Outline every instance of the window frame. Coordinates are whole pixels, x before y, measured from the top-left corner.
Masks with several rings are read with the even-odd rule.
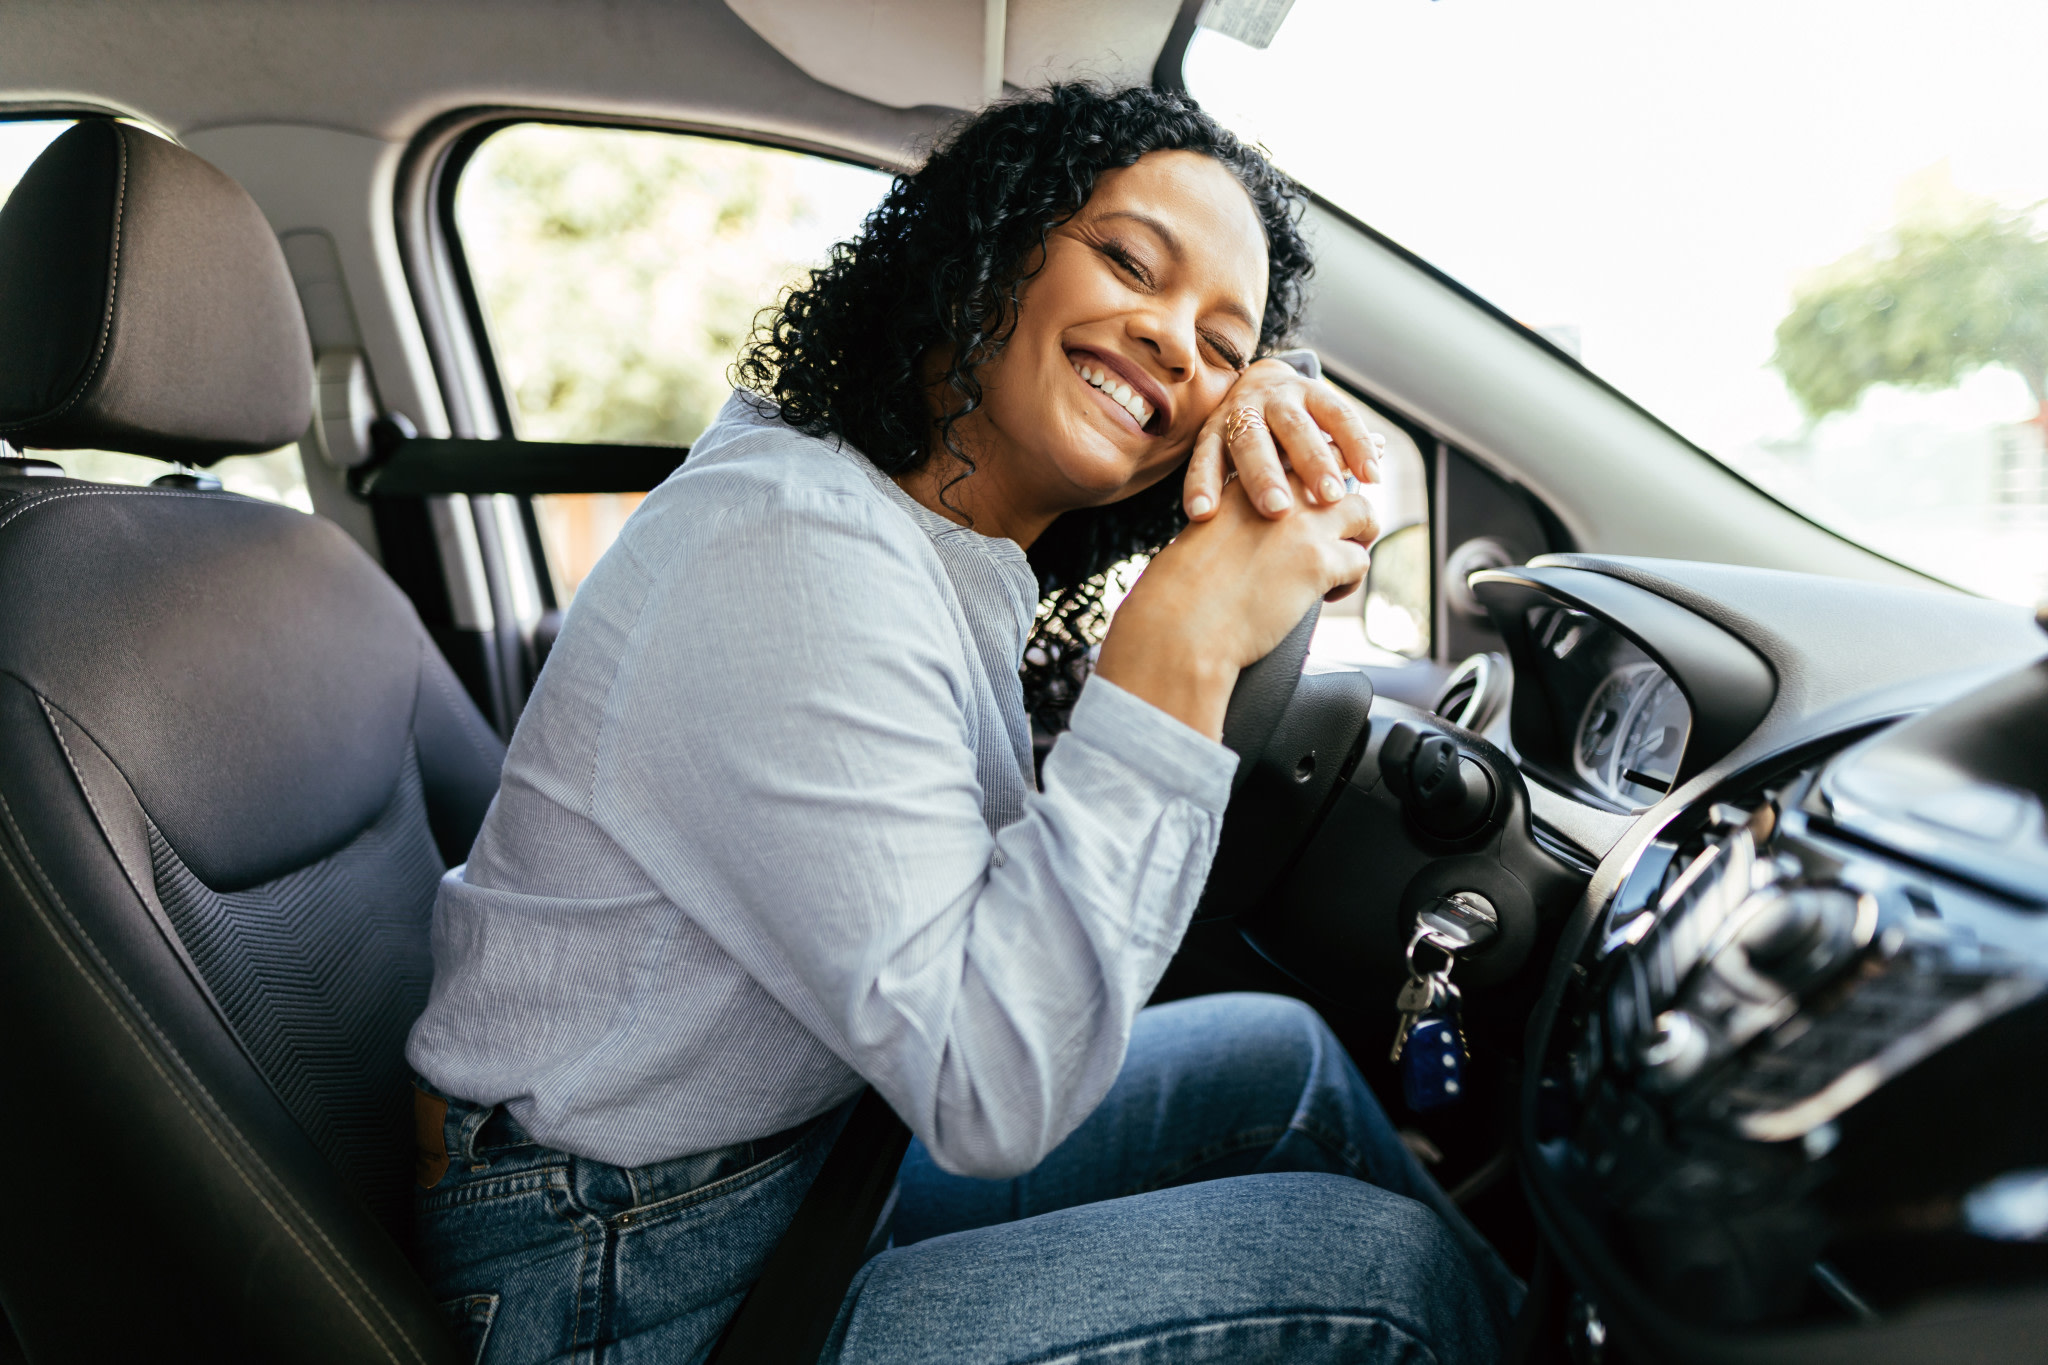
[[[909,167],[831,144],[713,122],[506,106],[460,110],[433,123],[413,141],[399,172],[398,232],[408,280],[454,436],[487,437],[513,436],[517,428],[488,314],[476,288],[455,215],[456,196],[463,172],[483,143],[502,130],[529,124],[609,130],[657,132],[791,152],[895,176]],[[530,560],[536,569],[537,587],[545,612],[559,611],[553,573],[530,496],[517,498]]]

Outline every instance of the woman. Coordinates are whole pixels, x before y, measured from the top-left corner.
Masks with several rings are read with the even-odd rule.
[[[1483,1360],[1492,1352],[1513,1282],[1400,1146],[1343,1050],[1309,1009],[1279,998],[1225,995],[1140,1012],[1180,939],[1207,873],[1236,758],[1217,742],[1231,685],[1321,597],[1356,587],[1375,527],[1344,475],[1375,476],[1374,448],[1356,411],[1269,356],[1298,316],[1308,264],[1296,189],[1184,98],[1068,85],[988,110],[956,130],[756,336],[737,368],[743,388],[586,581],[512,744],[500,793],[467,865],[448,876],[435,911],[433,996],[408,1049],[422,1080],[421,1254],[427,1274],[488,1360],[696,1360],[714,1341],[815,1175],[850,1096],[872,1083],[917,1134],[900,1176],[892,1245],[870,1261],[847,1297],[828,1358],[845,1361],[1097,1359]],[[1086,673],[1105,567],[1133,553],[1157,551]],[[1035,785],[1028,707],[1064,728]]]

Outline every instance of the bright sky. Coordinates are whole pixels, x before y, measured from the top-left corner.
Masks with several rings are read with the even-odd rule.
[[[51,140],[71,125],[69,120],[59,121],[28,120],[24,121],[0,121],[0,203],[4,201],[20,177]]]
[[[1187,63],[1190,88],[1224,119],[1261,140],[1298,176],[1532,326],[1577,325],[1588,365],[1711,450],[1796,432],[1800,419],[1774,375],[1762,367],[1798,276],[1845,254],[1891,223],[1902,182],[1945,161],[1959,189],[2020,206],[2048,196],[2048,113],[2040,61],[2048,46],[2048,4],[2018,0],[1299,0],[1269,52],[1261,53],[1203,31]],[[2023,419],[2030,407],[2017,381],[1982,386],[1988,422]]]

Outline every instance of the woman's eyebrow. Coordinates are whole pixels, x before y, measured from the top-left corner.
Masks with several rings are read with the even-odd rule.
[[[1159,237],[1169,253],[1177,262],[1185,257],[1179,236],[1165,223],[1155,216],[1134,210],[1111,210],[1098,215],[1097,221],[1114,218],[1129,219],[1149,228]],[[1237,318],[1256,332],[1260,325],[1247,306],[1235,299],[1228,299],[1218,304],[1218,310]]]
[[[1134,210],[1110,210],[1099,215],[1099,219],[1120,218],[1129,219],[1148,227],[1162,240],[1170,255],[1179,260],[1184,254],[1180,238],[1164,221],[1152,215]]]

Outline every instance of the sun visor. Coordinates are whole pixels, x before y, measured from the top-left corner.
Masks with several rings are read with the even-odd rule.
[[[1027,89],[1061,79],[1092,78],[1116,85],[1146,84],[1182,5],[1176,0],[977,0],[725,0],[729,7],[764,39],[816,80],[897,109],[929,104],[970,110],[999,95],[1004,85]]]

